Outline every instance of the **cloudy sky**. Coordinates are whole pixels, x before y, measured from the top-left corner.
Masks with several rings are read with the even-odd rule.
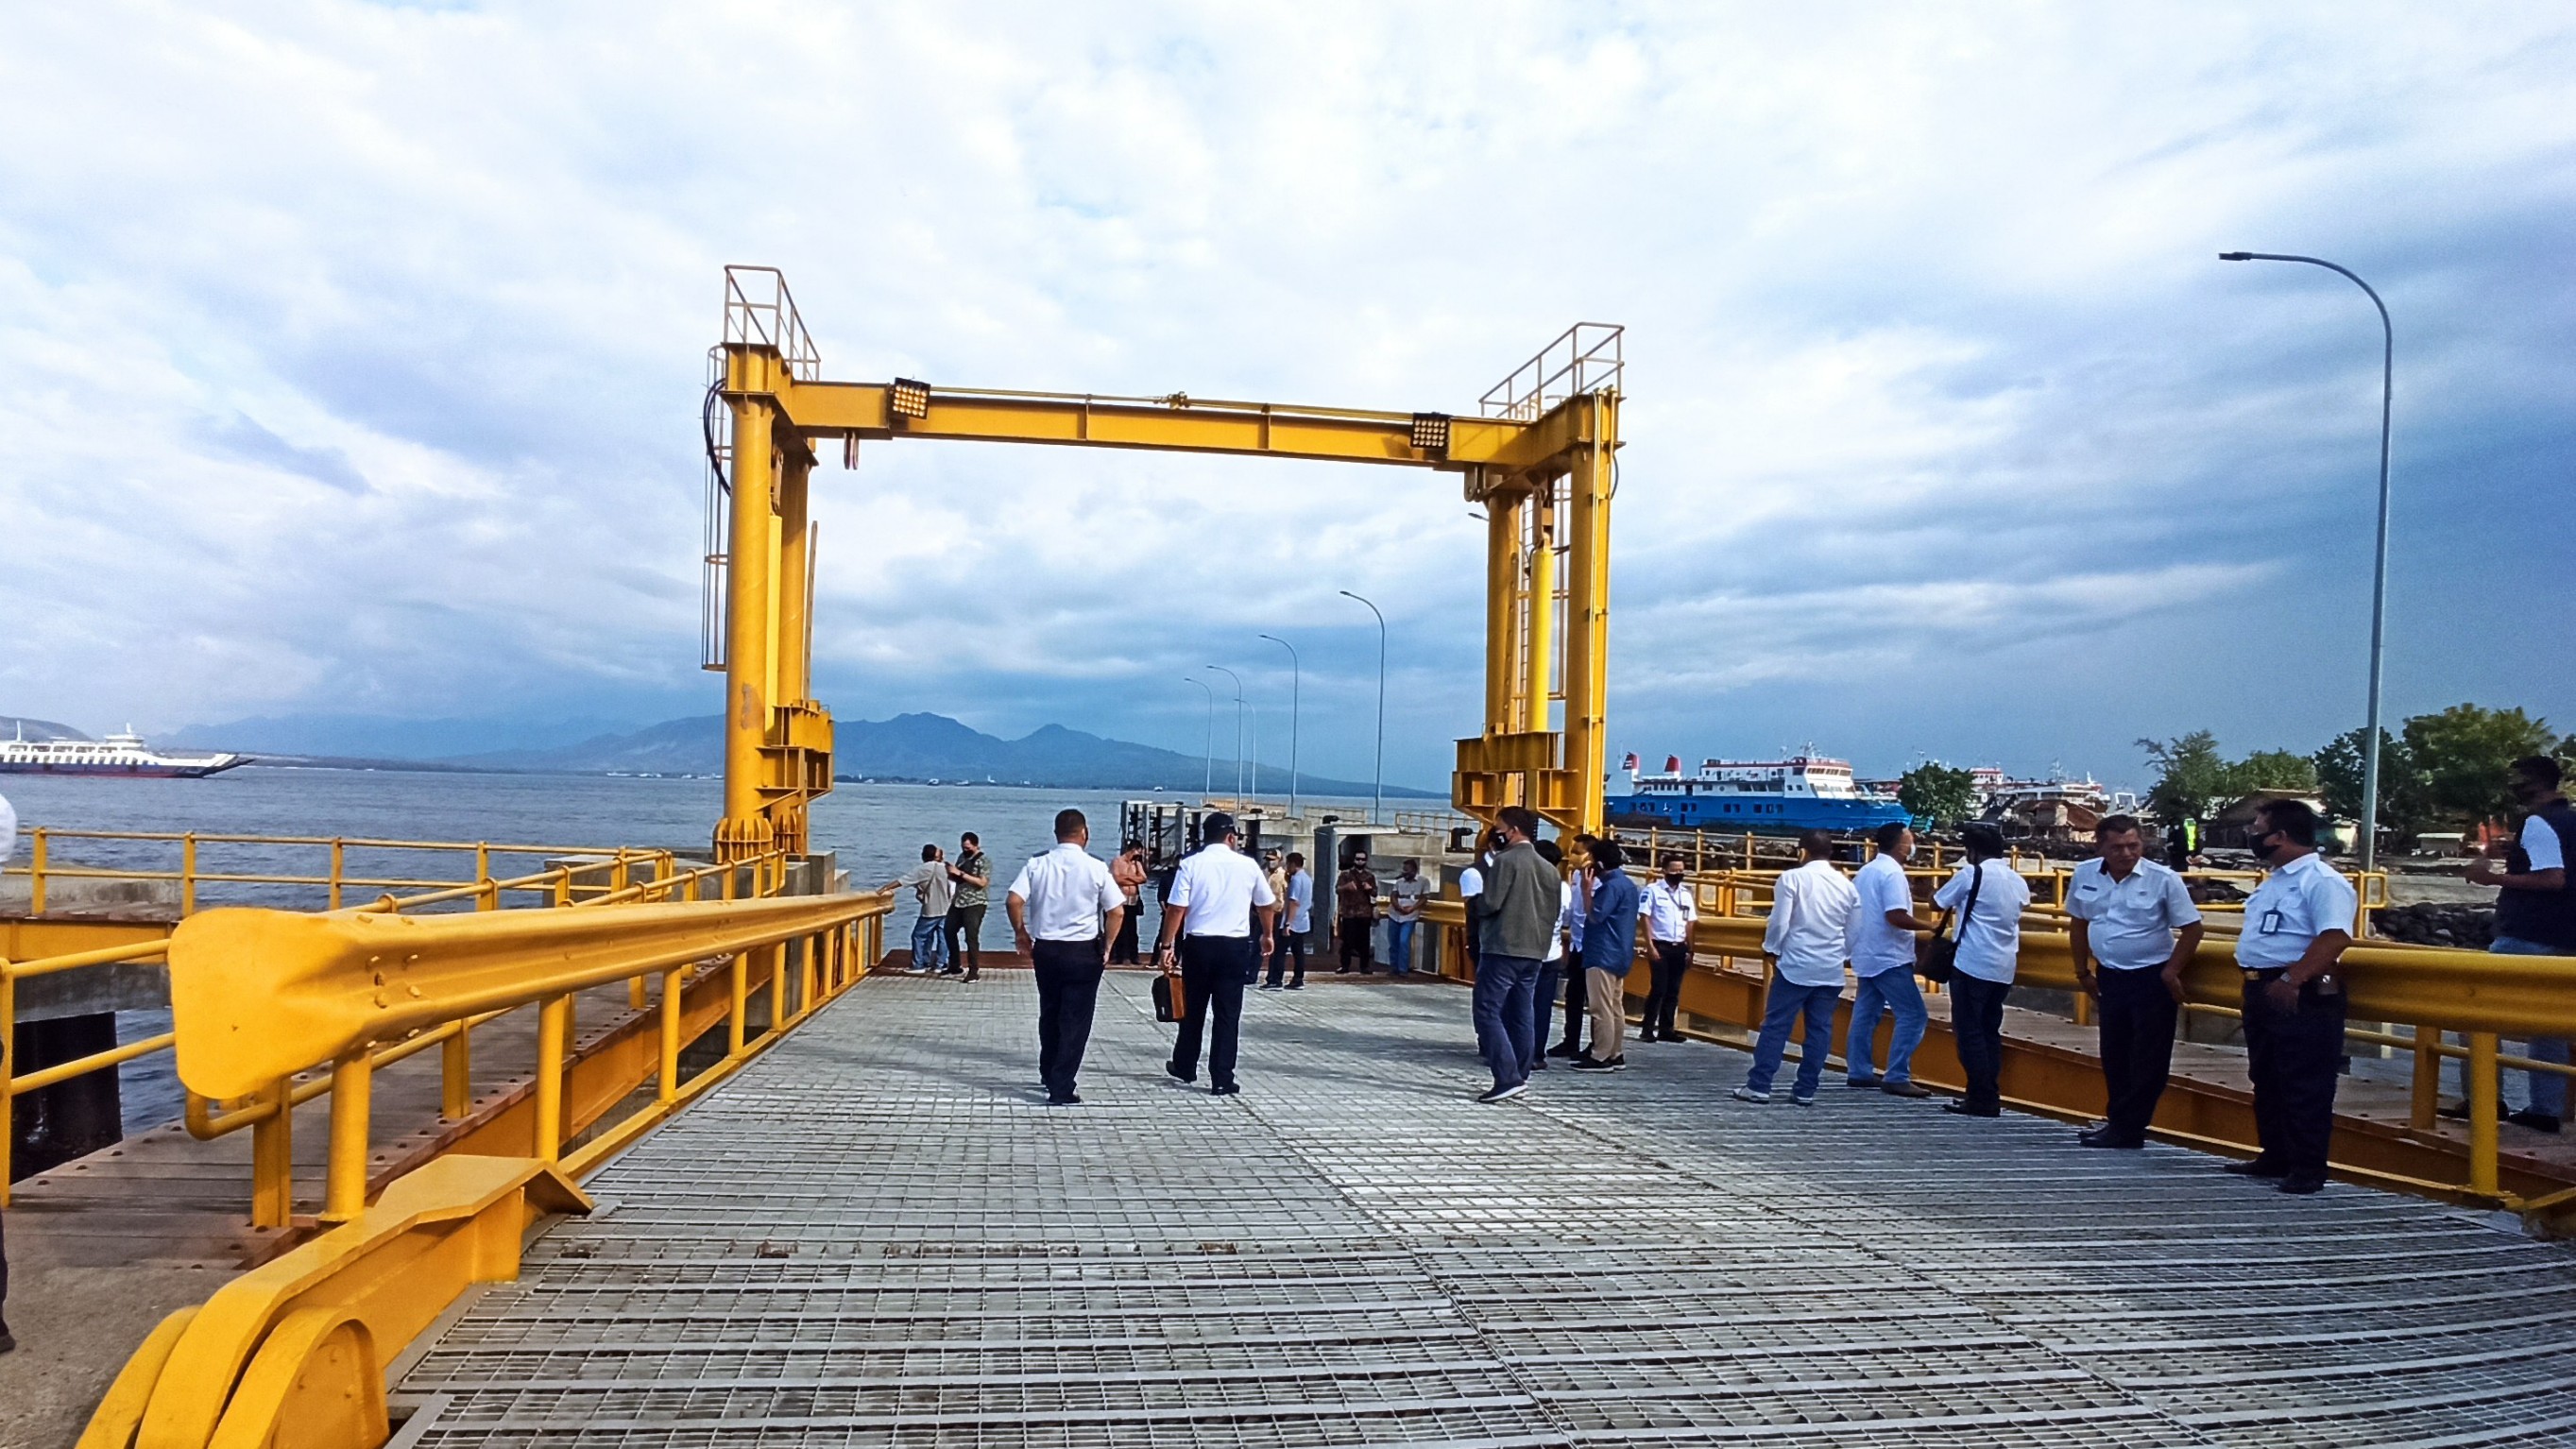
[[[494,739],[716,710],[697,652],[701,488],[696,409],[727,261],[783,267],[832,377],[1458,410],[1572,320],[1626,323],[1629,403],[1614,535],[1613,736],[1619,750],[1748,755],[1806,742],[1891,772],[1920,755],[2136,779],[2135,736],[2213,727],[2231,748],[2309,747],[2361,718],[2380,341],[2368,300],[2331,272],[2214,260],[2233,248],[2331,255],[2374,280],[2399,328],[2389,698],[2396,715],[2475,698],[2576,722],[2570,487],[2576,447],[2576,21],[2555,5],[1588,5],[674,5],[14,5],[0,32],[0,712],[151,728],[310,713],[493,720]],[[934,709],[1008,735],[1051,721],[1196,751],[1207,705],[1185,676],[1214,661],[1244,673],[1271,757],[1285,755],[1286,635],[1304,651],[1305,763],[1366,775],[1377,635],[1353,588],[1390,616],[1390,776],[1437,783],[1477,710],[1482,533],[1444,474],[897,442],[818,474],[820,692],[846,718]]]

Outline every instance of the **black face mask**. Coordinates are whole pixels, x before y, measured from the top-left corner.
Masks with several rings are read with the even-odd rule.
[[[1668,887],[1678,888],[1683,882],[1684,878],[1682,874],[1672,873],[1663,877]]]
[[[2272,861],[2282,839],[2280,832],[2276,831],[2249,841],[2249,846],[2257,860],[2267,863]]]

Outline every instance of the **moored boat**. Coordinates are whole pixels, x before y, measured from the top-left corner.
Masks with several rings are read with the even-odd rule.
[[[1662,773],[1644,774],[1633,752],[1623,762],[1632,782],[1629,794],[1604,800],[1608,820],[1613,824],[1777,833],[1822,829],[1841,834],[1865,833],[1887,823],[1908,821],[1908,812],[1895,800],[1860,789],[1848,762],[1804,753],[1775,761],[1704,760],[1696,773],[1684,773],[1679,756],[1668,757]]]

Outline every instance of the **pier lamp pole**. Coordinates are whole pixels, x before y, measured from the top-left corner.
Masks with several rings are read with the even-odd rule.
[[[1241,810],[1244,793],[1244,716],[1245,701],[1239,676],[1233,671],[1222,666],[1210,664],[1205,668],[1226,674],[1233,682],[1238,713],[1235,752],[1236,756],[1236,809]]]
[[[1298,740],[1300,707],[1301,667],[1297,651],[1282,637],[1264,633],[1257,637],[1279,644],[1290,653],[1292,664],[1291,753],[1291,778],[1289,816],[1293,820],[1298,817],[1299,783]]]
[[[1368,607],[1376,618],[1381,635],[1378,665],[1378,691],[1376,741],[1376,761],[1371,824],[1377,824],[1383,811],[1383,756],[1386,664],[1386,627],[1382,612],[1372,601],[1349,590],[1339,590],[1340,595],[1352,598]]]
[[[1193,676],[1184,676],[1184,680],[1201,688],[1208,694],[1202,793],[1203,799],[1212,790],[1213,726],[1213,708],[1215,700],[1212,687],[1204,681]]]
[[[2385,609],[2390,527],[2390,439],[2393,396],[2393,325],[2383,301],[2362,277],[2337,263],[2305,255],[2230,252],[2219,254],[2222,261],[2272,261],[2313,265],[2338,273],[2358,286],[2371,300],[2383,323],[2383,398],[2379,464],[2379,483],[2364,753],[2364,773],[2359,868],[2366,874],[2376,868],[2376,831],[2380,790]]]

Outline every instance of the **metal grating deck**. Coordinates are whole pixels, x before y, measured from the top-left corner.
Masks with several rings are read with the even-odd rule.
[[[1341,1445],[1751,1444],[1848,1449],[2183,1445],[2569,1445],[2576,1432],[2576,1257],[2433,1205],[2341,1186],[2299,1201],[2227,1177],[2186,1151],[2085,1152],[2061,1125],[2021,1117],[1983,1123],[1832,1084],[1816,1108],[1731,1102],[1745,1058],[1709,1044],[1633,1046],[1625,1075],[1548,1072],[1519,1104],[1481,1107],[1464,992],[1428,983],[1251,995],[1240,1096],[1221,1100],[1167,1081],[1143,975],[1110,977],[1076,1110],[1038,1105],[1030,979],[1005,973],[978,984],[875,978],[593,1179],[602,1214],[557,1225],[532,1248],[524,1278],[476,1298],[401,1381],[402,1445],[687,1449],[818,1445],[1006,1449],[1289,1449]]]

